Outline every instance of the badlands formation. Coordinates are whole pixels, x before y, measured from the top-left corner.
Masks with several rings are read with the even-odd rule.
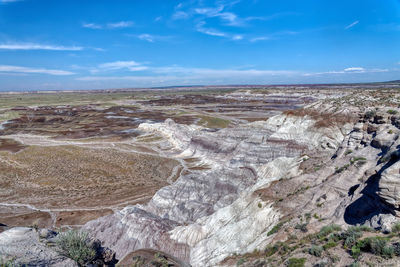
[[[12,261],[16,264],[74,266],[74,262],[58,253],[56,248],[44,245],[57,238],[57,233],[46,229],[61,231],[72,227],[87,232],[102,251],[102,263],[111,266],[118,260],[120,266],[168,266],[153,259],[161,257],[173,266],[342,266],[358,264],[364,266],[398,265],[400,261],[399,225],[400,193],[400,104],[399,83],[384,84],[262,87],[250,88],[205,88],[168,91],[82,94],[66,103],[51,103],[53,96],[44,95],[37,103],[28,102],[30,96],[23,96],[20,104],[3,107],[2,115],[14,117],[3,121],[1,128],[0,219],[0,259]],[[376,249],[375,240],[383,246],[381,250]]]

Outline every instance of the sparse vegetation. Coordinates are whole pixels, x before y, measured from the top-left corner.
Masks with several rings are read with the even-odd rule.
[[[218,118],[217,117],[201,116],[201,121],[200,119],[199,124],[209,128],[225,128],[229,126],[230,122],[229,120]]]
[[[59,252],[63,255],[72,259],[77,262],[80,266],[84,266],[85,264],[89,263],[95,259],[96,255],[96,251],[91,243],[87,233],[83,232],[80,232],[76,230],[70,230],[59,234],[57,244]]]
[[[400,231],[400,223],[394,223],[396,224],[392,225],[392,232],[395,233],[399,233]]]
[[[241,258],[237,261],[236,266],[240,266],[247,261],[246,260],[245,258]]]
[[[153,266],[162,267],[168,267],[169,265],[167,257],[166,257],[163,255],[159,253],[156,253],[154,256],[154,261],[153,259],[152,264]]]
[[[387,112],[388,114],[393,115],[397,114],[398,112],[395,110],[389,109]]]
[[[368,120],[373,118],[373,116],[374,118],[376,114],[376,110],[369,110],[371,111],[367,111],[364,115],[364,118]]]
[[[304,223],[302,224],[296,224],[294,228],[300,230],[300,231],[306,233],[304,232],[308,232],[308,231],[307,227],[308,223]]]
[[[305,265],[306,259],[304,258],[289,258],[286,264],[287,267],[304,267]]]
[[[312,245],[308,252],[309,252],[309,254],[317,257],[321,257],[322,253],[324,249],[320,246],[314,245]]]
[[[281,228],[286,222],[287,221],[282,221],[284,222],[280,222],[273,227],[267,234],[267,236],[269,236],[278,232]]]
[[[10,259],[6,260],[2,258],[0,258],[0,267],[17,267],[18,265],[16,264],[14,259]]]
[[[331,224],[333,225],[328,225],[321,228],[321,229],[317,235],[320,239],[325,237],[334,232],[337,232],[341,230],[341,227],[339,225]]]

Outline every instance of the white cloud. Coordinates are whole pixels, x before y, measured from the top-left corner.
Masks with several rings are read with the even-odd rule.
[[[125,28],[133,26],[133,22],[131,21],[119,21],[121,22],[109,23],[108,22],[107,27],[111,29],[120,28]]]
[[[255,37],[251,39],[250,38],[250,42],[255,42],[269,40],[272,38],[266,36],[262,36],[260,37]]]
[[[0,0],[0,3],[5,3],[3,4],[9,3],[18,2],[23,0]]]
[[[243,36],[238,34],[236,35],[234,35],[232,36],[232,40],[242,40],[243,38]]]
[[[95,29],[102,29],[103,27],[101,25],[93,23],[84,23],[83,22],[82,27],[86,28]]]
[[[186,19],[190,17],[190,16],[187,12],[181,11],[177,11],[172,15],[172,19],[175,20]]]
[[[186,68],[174,66],[170,67],[149,68],[151,74],[144,76],[145,75],[113,76],[91,76],[79,77],[76,80],[97,84],[107,84],[108,81],[113,86],[141,86],[145,87],[154,86],[177,85],[192,84],[227,84],[254,83],[255,81],[258,83],[268,83],[272,81],[285,81],[290,77],[294,77],[299,72],[280,70],[264,70],[248,69],[244,70],[226,69],[187,68]]]
[[[203,15],[207,17],[218,17],[222,20],[225,21],[226,24],[230,26],[242,26],[244,23],[244,21],[238,17],[235,13],[231,12],[221,12],[223,11],[225,6],[224,5],[220,5],[220,6],[213,8],[195,8],[194,10],[196,14]]]
[[[347,72],[364,72],[365,70],[365,68],[361,67],[348,67],[350,68],[345,68],[344,71]]]
[[[0,44],[0,49],[5,50],[44,50],[65,51],[79,51],[84,49],[83,47],[77,46],[67,46],[53,45],[49,45],[30,43],[8,43],[4,44]]]
[[[33,68],[17,66],[5,65],[0,65],[0,72],[20,73],[32,73],[39,74],[58,75],[71,75],[75,74],[75,73],[68,71],[61,70],[57,70],[41,68]]]
[[[354,21],[354,22],[350,24],[345,27],[346,30],[351,28],[358,24],[360,22],[358,20]]]
[[[133,61],[116,61],[114,62],[104,63],[97,66],[99,67],[96,68],[91,70],[92,73],[96,73],[104,71],[122,70],[135,71],[140,71],[148,69],[148,67],[144,66],[140,63]]]
[[[225,33],[214,29],[212,28],[206,28],[204,27],[205,23],[203,20],[196,25],[196,30],[199,32],[209,35],[213,36],[226,37],[228,34]]]
[[[286,75],[290,75],[298,73],[297,71],[281,70],[268,70],[246,69],[220,69],[198,68],[187,68],[172,66],[173,67],[168,67],[152,68],[151,70],[155,73],[171,73],[191,75],[199,76],[216,77],[221,77],[244,76],[249,77],[260,76],[267,76]]]
[[[388,69],[368,69],[361,67],[351,67],[347,68],[344,68],[346,69],[335,71],[337,70],[324,72],[306,73],[302,75],[306,76],[313,76],[331,74],[353,74],[372,73],[376,73],[387,72],[390,70]]]
[[[154,42],[155,36],[148,34],[140,34],[139,36],[138,34],[138,38],[141,40],[144,40],[150,42]]]
[[[105,24],[88,23],[84,23],[83,22],[82,27],[92,29],[117,29],[130,27],[134,25],[135,24],[131,21],[120,21],[118,22],[109,23]]]
[[[160,41],[167,41],[172,39],[173,37],[174,36],[170,36],[156,35],[147,33],[144,33],[140,34],[125,34],[125,36],[133,37],[138,39],[141,40],[153,43],[153,42]]]

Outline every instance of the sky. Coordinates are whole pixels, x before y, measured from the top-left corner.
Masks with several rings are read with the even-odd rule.
[[[400,0],[230,0],[145,0],[0,0],[0,91],[25,90],[62,90],[149,87],[195,85],[271,84],[364,82],[386,81],[400,79]]]

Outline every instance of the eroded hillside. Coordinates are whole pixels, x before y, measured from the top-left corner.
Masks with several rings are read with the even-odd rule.
[[[398,241],[397,234],[386,235],[375,231],[390,232],[398,220],[396,213],[399,207],[398,184],[400,180],[398,161],[400,95],[396,84],[297,87],[241,88],[192,91],[138,92],[70,97],[71,102],[49,105],[54,96],[45,95],[32,103],[24,96],[13,105],[3,106],[0,185],[0,210],[3,227],[38,225],[39,229],[59,226],[81,228],[116,253],[116,258],[125,264],[146,263],[151,254],[160,251],[173,258],[178,265],[207,266],[273,266],[288,265],[296,259],[308,266],[320,263],[336,266],[345,266],[357,260],[364,264],[397,263],[397,251],[389,255],[373,255],[356,240],[379,235],[394,252]],[[344,244],[346,229],[354,224],[367,226],[352,244]],[[320,233],[321,227],[335,225],[327,235]],[[350,251],[353,247],[361,251],[357,257]],[[13,236],[9,235],[5,242],[13,244]]]

